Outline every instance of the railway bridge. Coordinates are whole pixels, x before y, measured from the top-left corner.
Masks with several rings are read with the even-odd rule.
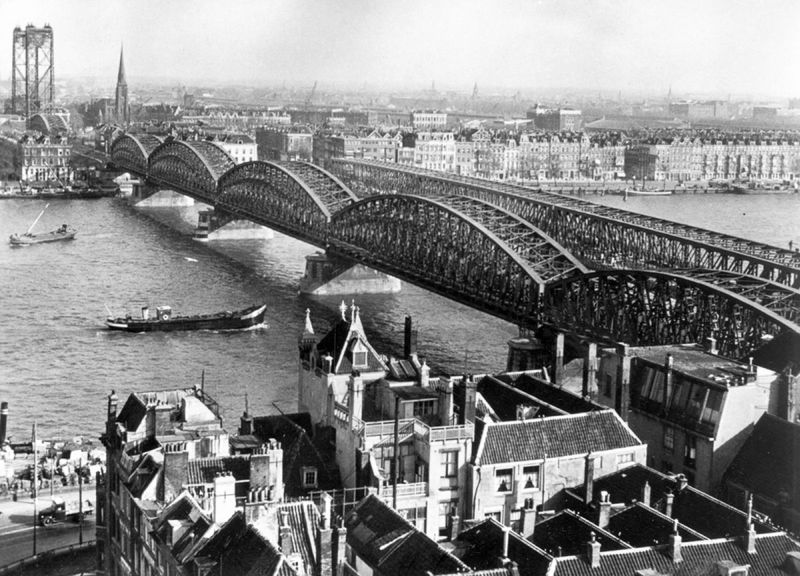
[[[743,360],[774,338],[800,342],[800,263],[790,251],[685,225],[528,188],[385,163],[340,159],[332,162],[329,170],[304,162],[252,162],[236,165],[222,148],[211,142],[162,141],[154,136],[125,134],[112,144],[112,163],[155,184],[207,203],[229,218],[250,220],[326,250],[332,256],[358,262],[526,328],[550,327],[602,342],[622,342],[636,346],[698,342],[714,337],[721,354]]]

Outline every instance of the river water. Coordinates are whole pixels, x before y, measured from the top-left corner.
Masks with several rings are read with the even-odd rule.
[[[296,410],[297,338],[302,331],[306,307],[311,309],[316,332],[321,333],[338,317],[340,297],[310,297],[297,293],[305,256],[316,248],[276,233],[275,239],[198,242],[191,238],[198,208],[134,209],[120,199],[52,201],[37,227],[40,232],[67,222],[80,231],[75,241],[19,248],[0,242],[0,399],[10,403],[9,433],[14,441],[28,441],[34,418],[42,436],[68,438],[78,435],[95,438],[102,432],[106,395],[114,388],[123,400],[129,392],[195,385],[204,377],[206,390],[221,403],[229,431],[235,429],[248,397],[251,414],[262,415]],[[401,353],[404,315],[411,315],[419,335],[419,350],[436,369],[451,373],[497,371],[505,368],[506,342],[517,333],[514,326],[404,283],[400,294],[356,296],[368,338],[379,351]],[[785,247],[790,240],[800,246],[800,198],[793,196],[688,195],[645,198],[588,197],[596,201]],[[177,314],[237,309],[263,300],[268,304],[267,327],[241,332],[190,332],[140,335],[107,331],[103,323],[107,311],[137,313],[141,305],[171,305]],[[43,200],[0,200],[0,239],[25,230],[44,206]]]

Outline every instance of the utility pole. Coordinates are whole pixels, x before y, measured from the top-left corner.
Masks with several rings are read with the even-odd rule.
[[[37,507],[37,503],[38,491],[36,486],[38,473],[38,462],[37,439],[37,427],[35,419],[33,425],[32,439],[34,459],[32,481],[31,493],[33,501],[33,556],[36,556],[37,552],[37,518],[38,514]]]

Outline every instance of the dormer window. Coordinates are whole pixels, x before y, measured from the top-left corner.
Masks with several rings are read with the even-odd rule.
[[[318,476],[316,467],[302,467],[302,480],[304,488],[316,488],[318,484]]]
[[[354,345],[352,351],[352,363],[354,368],[363,368],[367,367],[367,358],[368,356],[366,347],[358,340]]]

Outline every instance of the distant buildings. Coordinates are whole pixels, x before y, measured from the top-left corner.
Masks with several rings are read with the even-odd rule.
[[[246,134],[238,133],[223,132],[210,136],[211,140],[219,145],[229,154],[236,164],[258,160],[258,146],[253,137]]]
[[[538,106],[527,112],[527,118],[533,120],[535,127],[542,130],[559,132],[566,131],[577,132],[581,130],[583,126],[583,117],[581,111],[569,108],[549,109],[544,109]]]
[[[259,160],[294,160],[311,161],[313,148],[313,134],[308,130],[301,127],[291,128],[260,128],[256,130],[256,141]]]
[[[413,111],[410,115],[412,129],[419,131],[444,130],[447,126],[447,113],[433,110],[427,110],[423,111]]]

